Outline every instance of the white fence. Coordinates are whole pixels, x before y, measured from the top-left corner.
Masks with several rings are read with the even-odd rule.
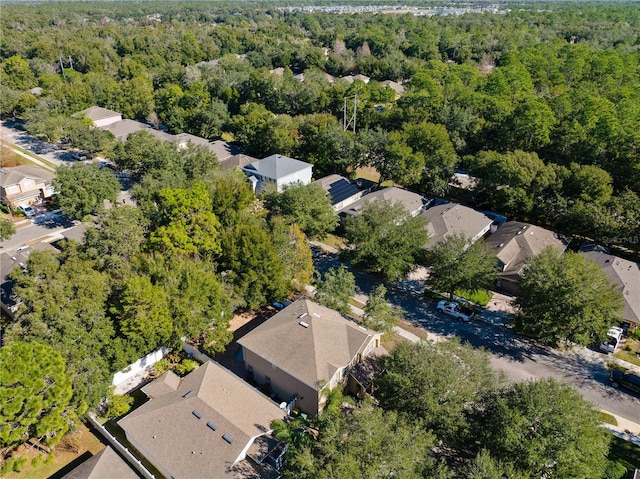
[[[191,355],[194,359],[203,364],[208,361],[211,362],[216,362],[208,356],[198,350],[188,343],[184,342],[183,345],[183,350],[187,353]]]
[[[156,363],[168,353],[168,348],[162,347],[131,364],[126,368],[114,374],[112,385],[116,386],[127,381]]]

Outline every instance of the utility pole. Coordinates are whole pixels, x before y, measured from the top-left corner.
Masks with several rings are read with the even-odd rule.
[[[354,133],[356,132],[356,125],[357,103],[357,95],[350,97],[344,97],[343,116],[343,126],[344,132],[351,127]],[[348,117],[347,114],[348,110],[347,105],[347,101],[353,98],[353,110],[352,114]]]

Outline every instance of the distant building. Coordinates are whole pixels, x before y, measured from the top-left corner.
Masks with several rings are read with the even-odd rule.
[[[364,206],[374,201],[386,201],[395,204],[400,204],[411,217],[415,217],[423,210],[426,200],[420,195],[416,193],[396,187],[388,187],[373,192],[363,196],[356,201],[337,212],[342,216],[358,216]]]
[[[621,292],[624,299],[624,308],[620,316],[623,321],[627,322],[629,327],[633,329],[637,328],[640,323],[640,264],[609,254],[605,248],[592,244],[585,244],[580,248],[580,252],[589,260],[595,262],[607,275],[616,288]]]
[[[428,222],[426,227],[429,235],[429,241],[427,245],[427,249],[431,249],[441,242],[456,234],[461,235],[469,239],[471,243],[477,241],[489,232],[493,221],[482,213],[468,207],[454,203],[447,203],[431,207],[420,214],[425,217]]]
[[[380,83],[384,86],[387,86],[392,89],[395,93],[395,97],[398,98],[403,95],[406,91],[405,87],[401,84],[397,82],[390,80],[386,80]]]
[[[203,478],[230,479],[276,479],[280,476],[276,468],[278,461],[277,451],[283,446],[270,436],[270,423],[275,419],[284,419],[285,413],[278,405],[217,363],[207,362],[182,379],[170,371],[141,389],[151,399],[118,421],[131,445],[166,478],[183,479]]]
[[[498,260],[500,270],[498,284],[498,288],[510,294],[520,294],[518,283],[522,277],[525,264],[528,259],[538,255],[547,247],[552,247],[562,252],[567,248],[569,242],[565,237],[554,232],[534,225],[514,221],[510,221],[499,226],[495,233],[491,234],[485,241],[493,249]]]
[[[230,157],[241,153],[242,149],[235,144],[219,140],[213,141],[187,133],[182,133],[175,135],[159,129],[156,129],[145,123],[129,119],[123,119],[120,113],[100,107],[94,106],[77,113],[72,116],[77,117],[85,117],[91,119],[96,127],[111,132],[118,141],[126,141],[131,134],[141,131],[147,132],[159,140],[175,143],[178,148],[186,148],[189,143],[201,146],[214,153],[220,162]]]
[[[336,212],[350,205],[362,197],[363,192],[357,185],[357,184],[346,178],[336,174],[334,174],[317,180],[313,183],[323,188],[328,196],[330,197],[332,206]]]
[[[310,184],[312,177],[312,173],[313,165],[302,161],[277,154],[275,154],[247,165],[243,169],[253,186],[254,191],[262,191],[270,185],[274,185],[278,192],[282,192],[285,186],[291,184],[300,183],[304,185]]]
[[[122,116],[121,113],[97,106],[92,106],[73,115],[73,117],[84,117],[90,119],[97,128],[102,128],[122,120]]]
[[[363,328],[355,322],[345,318],[336,311],[320,305],[309,299],[299,299],[238,340],[242,350],[247,373],[258,383],[268,388],[284,402],[295,402],[295,406],[303,412],[314,415],[321,412],[326,401],[326,392],[346,382],[351,368],[369,355],[381,352],[381,333]]]

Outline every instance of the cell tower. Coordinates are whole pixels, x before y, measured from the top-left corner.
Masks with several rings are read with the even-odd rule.
[[[343,115],[343,127],[344,131],[345,131],[352,127],[353,132],[356,133],[356,125],[357,103],[357,95],[352,95],[354,96],[344,98]],[[348,116],[348,100],[353,100],[353,107],[352,114]]]

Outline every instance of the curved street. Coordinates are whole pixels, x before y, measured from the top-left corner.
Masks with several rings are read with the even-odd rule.
[[[566,381],[576,388],[585,398],[605,410],[640,425],[640,398],[626,391],[615,389],[609,385],[607,363],[610,357],[594,350],[578,347],[570,351],[541,347],[529,340],[515,334],[508,327],[492,325],[504,322],[504,313],[484,311],[479,319],[468,323],[459,322],[449,316],[437,312],[433,301],[422,297],[422,283],[418,281],[405,281],[400,284],[386,285],[388,289],[387,298],[390,303],[405,309],[405,319],[431,333],[446,337],[456,336],[472,345],[486,349],[492,356],[491,361],[496,369],[504,371],[508,379],[517,381],[535,378],[551,377]],[[381,280],[375,276],[350,268],[356,279],[358,293],[368,295]],[[336,254],[326,254],[313,259],[316,269],[321,272],[341,264]]]

